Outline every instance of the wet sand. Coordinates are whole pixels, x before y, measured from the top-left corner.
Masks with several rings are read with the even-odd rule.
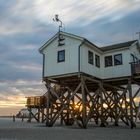
[[[93,126],[88,126],[88,129],[82,129],[77,126],[61,126],[58,124],[53,127],[45,127],[45,124],[33,122],[31,123],[27,123],[26,121],[22,122],[21,119],[16,119],[16,121],[14,122],[9,118],[0,118],[0,140],[140,140],[140,123],[138,123],[136,128],[132,129],[130,129],[130,127],[123,125],[123,124],[117,127],[110,125],[104,128],[91,125]]]

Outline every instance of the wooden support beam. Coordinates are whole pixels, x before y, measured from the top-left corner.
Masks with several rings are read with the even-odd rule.
[[[119,120],[118,111],[118,101],[119,103],[118,99],[117,92],[116,90],[113,92],[114,96],[114,101],[115,115],[115,121],[114,125],[117,126],[118,126],[118,118]]]
[[[87,116],[86,111],[87,113],[86,106],[86,95],[84,86],[85,84],[84,79],[85,78],[81,76],[81,80],[82,86],[81,84],[82,98],[82,115],[83,127],[86,128],[87,128]]]
[[[101,112],[100,117],[101,121],[101,125],[99,126],[104,127],[105,127],[105,121],[103,115],[104,108],[103,105],[104,101],[103,103],[103,96],[102,92],[103,86],[101,81],[99,84],[99,92],[100,100]]]
[[[44,112],[44,108],[41,108],[41,121],[43,124],[44,116],[45,116]]]
[[[46,95],[47,96],[47,100],[46,113],[46,126],[50,126],[49,115],[50,111],[49,113],[50,105],[50,82],[47,82],[46,85],[48,91]]]
[[[39,107],[38,110],[38,115],[37,113],[38,117],[37,115],[38,119],[38,122],[40,122],[40,111],[41,111]]]
[[[132,83],[131,79],[128,79],[128,84],[129,98],[130,112],[130,118],[131,128],[132,130],[134,126],[135,128],[135,124],[133,118],[133,102],[132,89]]]
[[[29,120],[30,118],[29,122],[31,122],[32,117],[38,122],[39,122],[38,117],[36,117],[38,114],[38,112],[35,114],[32,113],[32,109],[30,108],[28,108],[28,112],[29,111],[31,116],[30,116]]]
[[[33,110],[31,108],[27,108],[29,112],[29,118],[28,122],[31,122],[32,116],[31,111]]]
[[[50,123],[50,126],[54,126],[53,125],[58,118],[61,114],[63,111],[65,107],[63,106],[60,111],[57,112],[53,118]]]
[[[99,84],[100,82],[100,81],[86,76],[81,76],[85,79],[84,80],[92,81],[91,82]]]

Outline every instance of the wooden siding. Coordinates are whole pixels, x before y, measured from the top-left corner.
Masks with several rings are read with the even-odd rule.
[[[49,46],[44,49],[43,53],[45,54],[44,73],[44,77],[48,77],[52,76],[65,74],[78,72],[78,47],[81,43],[81,41],[70,38],[65,36],[65,45],[63,46],[59,46],[58,48],[58,40],[56,39],[50,44],[49,45]],[[66,61],[57,63],[57,55],[58,51],[62,51],[60,50],[65,50],[65,60]]]

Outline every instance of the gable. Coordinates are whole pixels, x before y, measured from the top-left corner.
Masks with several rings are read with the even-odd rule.
[[[45,49],[53,42],[57,40],[58,43],[58,39],[59,33],[58,31],[54,36],[47,41],[39,50],[40,53],[42,53],[44,49]],[[82,41],[85,39],[83,38],[82,37],[71,34],[63,32],[60,32],[61,36],[62,34],[64,38],[68,38],[66,37],[73,39],[73,40],[77,40],[81,42]],[[57,43],[57,45],[58,45],[58,44]]]

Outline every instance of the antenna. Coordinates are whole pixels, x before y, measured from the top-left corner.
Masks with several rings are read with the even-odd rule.
[[[62,27],[63,29],[62,24],[63,24],[61,20],[60,20],[58,16],[60,16],[56,14],[55,17],[54,19],[53,17],[53,21],[56,22],[60,22],[59,28],[59,32]]]
[[[140,31],[135,33],[138,34],[139,38],[140,41]]]
[[[55,18],[53,18],[54,23],[55,22],[59,22],[60,23],[59,27],[58,40],[58,46],[62,46],[65,45],[64,41],[65,39],[61,33],[60,34],[61,28],[63,28],[62,24],[63,26],[63,24],[61,20],[59,18],[57,14],[56,13]]]

